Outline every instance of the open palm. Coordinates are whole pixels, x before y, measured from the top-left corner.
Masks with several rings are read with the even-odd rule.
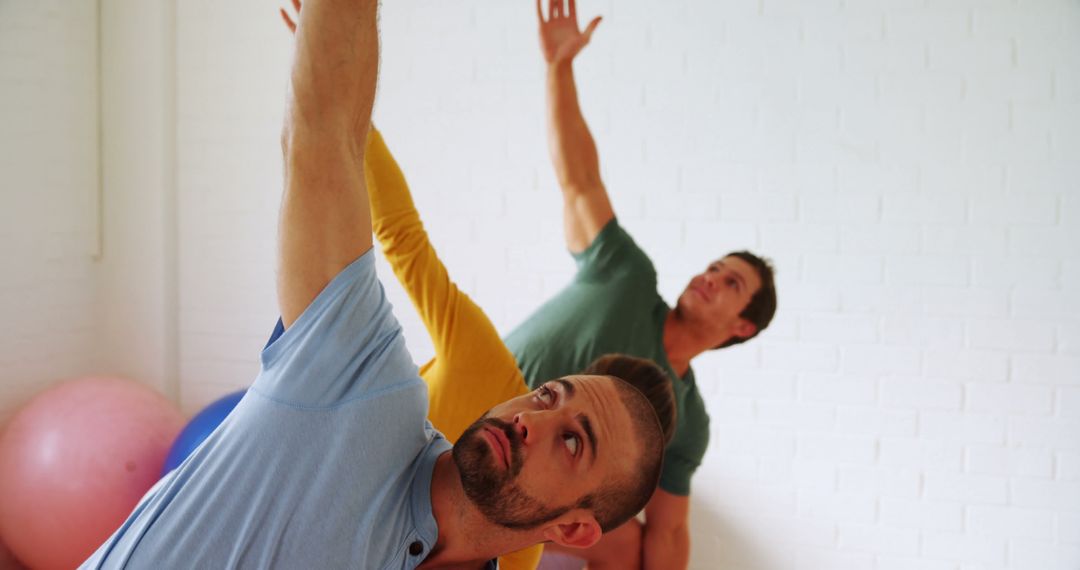
[[[537,0],[537,12],[540,25],[540,37],[543,54],[547,63],[551,64],[564,62],[572,60],[588,43],[601,18],[597,17],[592,20],[584,31],[580,30],[577,18],[575,0],[549,0],[548,16],[546,20],[543,11],[543,0]]]

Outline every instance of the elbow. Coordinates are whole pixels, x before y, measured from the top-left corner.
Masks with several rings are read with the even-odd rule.
[[[328,156],[351,157],[361,162],[361,169],[366,135],[366,129],[361,135],[354,132],[346,121],[314,122],[297,118],[294,107],[290,107],[281,130],[280,138],[281,150],[287,167],[298,161],[324,160]]]
[[[359,121],[349,112],[349,108],[342,103],[336,94],[320,95],[327,89],[313,89],[294,78],[289,92],[281,136],[282,151],[295,149],[298,141],[308,139],[315,136],[331,141],[346,139]],[[366,141],[367,130],[365,125],[359,145],[363,145]]]
[[[565,192],[584,193],[589,193],[603,186],[598,163],[587,161],[570,162],[564,161],[556,164],[556,171],[557,179],[561,187]]]
[[[599,180],[590,181],[576,180],[572,180],[564,183],[560,182],[564,201],[567,205],[575,208],[588,207],[595,196],[603,194],[606,192],[602,184]]]
[[[349,139],[349,144],[360,147],[361,153],[366,145],[373,107],[376,70],[366,69],[356,74],[356,78],[322,77],[298,64],[294,69],[289,86],[285,120],[286,130],[299,136],[316,133]]]

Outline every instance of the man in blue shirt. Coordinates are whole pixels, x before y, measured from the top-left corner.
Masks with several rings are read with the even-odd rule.
[[[370,214],[363,173],[364,153],[378,70],[377,0],[309,0],[301,14],[284,132],[285,186],[280,217],[278,295],[285,333],[261,354],[262,370],[242,401],[200,448],[149,491],[123,525],[84,563],[83,568],[484,568],[493,557],[542,541],[587,548],[642,508],[658,484],[664,437],[655,413],[642,394],[616,377],[572,375],[543,384],[536,391],[495,406],[468,429],[454,448],[427,421],[427,395],[374,271]]]

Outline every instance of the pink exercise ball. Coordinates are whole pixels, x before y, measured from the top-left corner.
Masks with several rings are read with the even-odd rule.
[[[91,555],[123,522],[139,500],[157,480],[171,444],[185,423],[182,415],[169,401],[148,387],[135,382],[113,378],[83,378],[62,383],[39,394],[17,412],[0,436],[0,536],[19,560],[36,570],[73,569]]]

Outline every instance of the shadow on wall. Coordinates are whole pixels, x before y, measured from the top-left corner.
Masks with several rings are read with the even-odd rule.
[[[747,537],[741,535],[738,528],[718,511],[716,507],[692,496],[692,502],[690,515],[691,553],[690,570],[762,570],[768,568],[775,568],[775,552],[771,555],[762,551]]]
[[[28,568],[22,565],[14,556],[2,541],[0,539],[0,570],[28,570]]]

